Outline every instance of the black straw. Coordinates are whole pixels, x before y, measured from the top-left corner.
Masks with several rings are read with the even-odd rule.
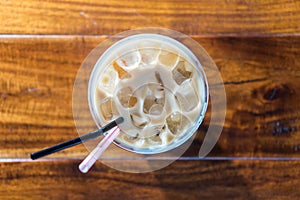
[[[106,132],[124,121],[124,117],[120,117],[106,125],[99,129],[77,138],[58,144],[42,150],[37,152],[31,153],[30,156],[32,160],[34,160],[47,155],[57,152],[70,147],[74,146],[92,139],[94,139],[102,135]]]

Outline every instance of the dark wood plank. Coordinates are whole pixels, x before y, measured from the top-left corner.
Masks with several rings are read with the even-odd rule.
[[[299,157],[299,121],[300,111],[299,92],[300,64],[299,53],[298,37],[282,37],[278,38],[220,38],[216,40],[212,39],[209,44],[203,43],[219,68],[225,84],[227,99],[227,114],[223,132],[220,139],[218,154],[224,152],[225,157],[231,155],[240,156],[275,156],[286,155]],[[212,45],[213,49],[209,46]]]
[[[81,34],[88,35],[101,34],[108,35],[113,34],[130,29],[144,27],[163,27],[173,29],[191,35],[215,35],[232,34],[237,35],[276,34],[298,34],[300,30],[300,2],[296,0],[281,0],[251,1],[223,0],[219,1],[197,0],[188,1],[174,0],[153,1],[149,0],[137,0],[117,1],[93,0],[88,2],[84,2],[79,0],[50,1],[46,1],[42,3],[31,0],[23,1],[0,1],[0,33],[5,34]]]
[[[87,174],[81,174],[77,168],[79,161],[73,161],[35,162],[26,162],[0,163],[0,199],[100,199],[200,199],[204,198],[213,199],[298,199],[300,196],[300,182],[298,178],[300,175],[299,161],[272,161],[268,162],[240,161],[178,161],[167,167],[159,171],[143,174],[133,174],[116,171],[101,164],[97,163],[91,171]]]
[[[225,84],[227,99],[227,113],[223,131],[220,139],[211,156],[267,156],[300,157],[300,120],[299,85],[300,69],[300,37],[216,38],[206,38],[194,37],[209,53],[215,61],[219,68]],[[81,63],[88,54],[99,42],[103,41],[104,37],[85,37],[70,36],[66,37],[48,37],[0,38],[0,109],[0,153],[2,157],[28,157],[29,153],[77,136],[72,115],[72,88],[76,73]],[[192,146],[184,156],[188,157],[197,157],[202,140],[209,123],[210,112],[209,109],[207,115]],[[82,157],[86,155],[85,147],[80,146],[52,156],[55,157]]]
[[[63,38],[56,37],[49,39],[39,38],[1,39],[1,76],[1,106],[1,145],[3,148],[0,154],[4,157],[14,157],[18,155],[22,157],[28,157],[30,152],[34,149],[39,149],[64,140],[78,137],[73,120],[72,111],[72,91],[76,73],[80,65],[84,58],[94,46],[90,43],[86,44],[83,38],[78,37]],[[76,151],[84,151],[85,148],[79,146],[73,153],[77,154]],[[19,152],[13,156],[14,152]]]

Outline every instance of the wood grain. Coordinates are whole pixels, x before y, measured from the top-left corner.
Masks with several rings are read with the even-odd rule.
[[[163,0],[159,1],[143,0],[112,1],[98,0],[54,0],[42,1],[30,0],[18,1],[2,0],[0,6],[0,199],[135,199],[289,199],[300,199],[300,101],[300,1],[296,0],[221,0],[217,1],[207,0]],[[72,116],[72,90],[77,71],[88,53],[108,36],[131,29],[144,27],[162,27],[176,30],[191,36],[206,49],[216,63],[224,80],[227,98],[227,110],[224,128],[217,144],[207,158],[212,160],[199,160],[198,153],[210,122],[210,104],[205,118],[191,146],[181,158],[165,168],[151,173],[135,174],[121,172],[108,167],[98,161],[88,174],[81,174],[77,168],[82,159],[88,153],[84,146],[80,145],[50,156],[46,159],[35,161],[29,160],[29,153],[78,136]],[[131,165],[139,167],[148,162],[141,159],[130,159],[122,157],[122,159],[107,158],[111,163],[115,162],[124,167]],[[151,163],[166,161],[160,160]]]
[[[262,157],[276,156],[283,157],[300,157],[300,137],[299,133],[300,123],[299,83],[300,71],[300,37],[240,37],[206,38],[194,37],[209,53],[219,68],[225,84],[227,99],[227,113],[223,131],[220,139],[210,156],[229,156]],[[8,158],[25,158],[32,152],[72,138],[77,137],[72,114],[72,89],[77,70],[88,53],[99,43],[104,40],[104,37],[90,36],[53,36],[29,37],[6,37],[0,38],[0,109],[0,156]],[[197,157],[206,130],[209,124],[210,114],[209,108],[207,115],[195,141],[184,157]],[[51,157],[84,157],[87,152],[83,146],[79,146],[54,155]]]
[[[226,87],[227,103],[227,118],[224,131],[221,136],[220,148],[226,152],[225,155],[238,155],[257,156],[261,155],[268,156],[283,155],[287,154],[291,156],[299,156],[299,124],[300,105],[299,100],[299,92],[300,63],[298,57],[299,44],[293,44],[299,37],[288,37],[286,38],[262,38],[220,39],[213,43],[215,49],[219,49],[218,51],[214,50],[212,56],[219,67]]]
[[[85,2],[80,0],[48,1],[41,2],[32,0],[27,0],[23,1],[0,1],[0,33],[5,34],[51,34],[108,35],[113,34],[130,29],[144,27],[163,27],[175,30],[191,35],[250,35],[273,34],[298,34],[300,30],[300,2],[296,0],[267,0],[261,1],[249,0],[245,1],[233,0],[222,0],[218,1],[198,0],[187,1],[173,0],[153,1],[149,0],[105,1],[92,0]]]
[[[79,161],[69,161],[42,162],[26,162],[0,163],[0,199],[100,199],[188,199],[192,200],[205,198],[212,199],[296,199],[300,198],[300,182],[298,178],[300,176],[299,161],[271,161],[273,162],[236,161],[232,162],[228,161],[178,161],[167,167],[159,171],[143,174],[133,174],[120,172],[98,163],[94,166],[93,170],[86,174],[81,174],[77,168]]]

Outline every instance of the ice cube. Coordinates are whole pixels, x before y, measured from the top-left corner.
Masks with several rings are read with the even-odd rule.
[[[115,116],[113,115],[118,115],[116,107],[114,102],[112,98],[110,97],[106,97],[108,98],[103,99],[100,105],[100,110],[102,115],[105,120],[110,120]]]
[[[155,96],[149,95],[148,94],[144,100],[143,109],[144,113],[149,114],[149,112],[152,106],[156,104],[156,100]]]
[[[101,90],[105,91],[107,93],[112,93],[117,83],[116,84],[118,73],[117,75],[116,71],[109,67],[101,74],[101,75],[99,79],[100,80],[99,83],[98,88]]]
[[[119,136],[119,138],[120,138],[125,141],[129,143],[132,143],[138,140],[139,136],[139,133],[135,132],[131,130],[127,130],[126,133],[122,131],[121,132]]]
[[[141,61],[145,64],[152,64],[156,63],[157,59],[158,59],[158,55],[160,51],[161,44],[154,41],[149,41],[145,40],[147,41],[143,41],[138,44],[138,48],[141,55]]]
[[[113,62],[113,67],[116,71],[118,73],[118,77],[121,79],[126,79],[131,78],[131,75],[125,70],[116,62]]]
[[[107,95],[103,90],[98,88],[96,91],[96,95],[95,93],[96,97],[96,101],[97,103],[100,102],[101,104],[101,101],[107,97]]]
[[[147,144],[145,139],[141,138],[139,140],[138,138],[134,144],[134,146],[141,148],[143,148],[147,146],[149,144]]]
[[[159,115],[162,113],[164,107],[165,99],[165,93],[164,89],[161,84],[151,83],[152,84],[148,84],[146,89],[147,91],[147,95],[144,100],[143,109],[144,113],[148,114]]]
[[[172,71],[173,79],[175,80],[178,85],[180,85],[185,81],[190,79],[192,75],[192,68],[190,64],[186,61],[182,60],[180,60],[177,64],[175,68]]]
[[[178,54],[168,51],[165,50],[161,50],[161,51],[158,58],[161,64],[171,67],[173,67],[176,63],[178,59]]]
[[[149,111],[149,114],[152,115],[160,115],[163,111],[164,107],[160,104],[155,104],[153,105],[152,105]]]
[[[159,55],[159,60],[161,64],[171,67],[173,67],[176,63],[178,59],[178,54],[168,51],[164,50],[161,50],[160,54]]]
[[[169,131],[165,131],[163,132],[162,132],[160,136],[162,143],[162,145],[167,145],[173,141],[175,137],[175,135],[174,135]]]
[[[150,48],[144,48],[139,50],[141,54],[141,59],[144,64],[154,64],[156,61],[158,57],[158,55],[160,51],[160,49]]]
[[[158,133],[152,136],[153,137],[147,138],[150,140],[148,140],[150,144],[152,144],[159,145],[163,143],[162,139],[163,137],[163,136],[167,130],[166,129],[166,125],[164,125],[160,128],[159,132],[156,132]]]
[[[162,98],[156,98],[156,97],[152,95],[148,95],[144,100],[143,109],[144,113],[149,114],[156,115],[160,115],[162,112],[164,108],[164,99]]]
[[[171,114],[166,118],[166,120],[168,128],[172,134],[177,135],[184,134],[184,133],[187,129],[190,124],[190,122],[188,118],[184,115],[179,112],[175,112]]]
[[[193,86],[192,87],[192,82],[183,82],[185,83],[181,84],[175,94],[175,98],[177,102],[180,109],[185,112],[188,112],[192,110],[197,107],[199,103],[199,99]]]
[[[144,117],[142,116],[138,113],[133,113],[135,114],[130,114],[131,120],[133,125],[136,127],[141,129],[145,127],[149,122],[149,118],[145,116]]]
[[[117,94],[117,96],[121,105],[126,108],[130,108],[135,106],[137,102],[138,98],[133,95],[133,91],[131,87],[126,87],[121,89],[120,89]]]
[[[145,126],[142,132],[141,138],[148,138],[152,137],[156,135],[159,135],[162,129],[162,126],[160,125],[151,125],[147,124],[149,125]]]
[[[158,133],[157,135],[155,135],[149,138],[148,139],[149,144],[152,144],[148,147],[150,148],[154,148],[157,147],[152,145],[161,145],[162,144],[162,140],[160,136],[159,135]]]
[[[125,69],[132,69],[137,68],[141,60],[141,56],[138,50],[136,50],[131,52],[130,52],[124,55],[123,55],[116,60],[117,64],[121,67]]]

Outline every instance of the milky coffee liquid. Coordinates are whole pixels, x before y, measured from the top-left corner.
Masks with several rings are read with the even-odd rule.
[[[138,149],[152,149],[164,147],[174,142],[182,137],[187,133],[187,129],[195,123],[199,117],[203,107],[204,97],[204,87],[203,78],[195,66],[191,58],[180,48],[168,41],[162,39],[149,37],[128,43],[124,42],[115,48],[115,55],[107,56],[107,61],[101,63],[101,69],[97,75],[94,99],[96,110],[101,124],[106,124],[112,120],[120,116],[124,117],[125,121],[120,126],[121,132],[116,141],[121,145],[133,150]]]

